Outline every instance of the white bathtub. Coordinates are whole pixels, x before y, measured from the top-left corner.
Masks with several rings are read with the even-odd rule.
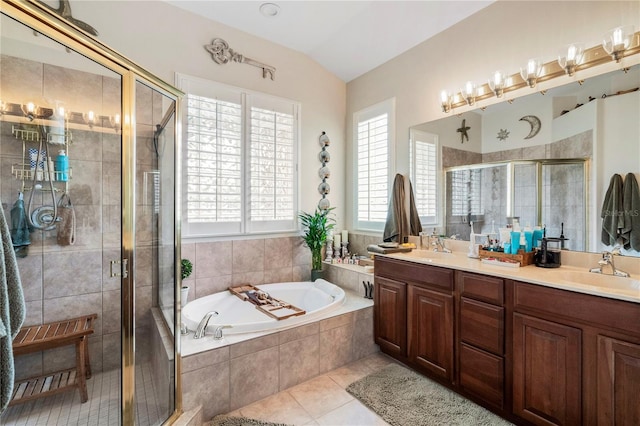
[[[342,305],[345,301],[345,293],[343,289],[322,279],[318,279],[314,282],[297,282],[266,284],[256,286],[275,298],[291,304],[306,311],[305,314],[281,320],[275,319],[260,311],[250,301],[244,301],[227,291],[217,293],[200,298],[190,302],[182,309],[182,321],[192,331],[196,329],[199,323],[206,313],[215,311],[219,314],[210,318],[208,325],[207,332],[212,333],[216,326],[223,325],[232,327],[224,329],[224,334],[236,334],[278,329],[304,323],[321,318]]]

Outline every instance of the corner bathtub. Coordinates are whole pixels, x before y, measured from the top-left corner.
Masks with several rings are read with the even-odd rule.
[[[217,325],[232,326],[224,330],[225,335],[275,330],[324,318],[327,314],[341,306],[345,301],[345,293],[343,289],[322,279],[318,279],[314,282],[295,282],[266,284],[255,286],[276,298],[305,310],[305,314],[281,320],[277,320],[258,310],[251,302],[242,300],[228,291],[224,291],[196,299],[186,304],[182,311],[182,321],[192,331],[196,329],[200,321],[207,312],[214,311],[218,312],[218,316],[212,316],[208,324],[207,332],[211,334]]]

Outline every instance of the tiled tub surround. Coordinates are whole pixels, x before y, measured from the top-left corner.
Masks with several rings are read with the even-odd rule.
[[[229,412],[303,382],[318,375],[362,358],[379,350],[373,339],[373,309],[371,301],[352,291],[347,290],[347,302],[332,317],[259,337],[254,333],[226,336],[222,342],[215,342],[210,335],[196,341],[191,334],[182,338],[182,372],[183,408],[187,411],[202,405],[203,419],[207,420],[218,414]]]

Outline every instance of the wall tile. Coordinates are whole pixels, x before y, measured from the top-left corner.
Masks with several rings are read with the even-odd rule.
[[[188,300],[190,301],[194,299],[224,291],[226,291],[229,287],[233,285],[231,275],[224,275],[212,278],[197,279],[195,283],[195,292],[191,289]]]
[[[33,99],[33,102],[37,102],[42,99],[43,91],[43,77],[44,71],[42,63],[10,56],[2,55],[0,62],[0,71],[2,75],[0,91],[2,94],[2,99],[9,102],[20,103],[24,102],[28,99]]]
[[[229,346],[226,347],[215,349],[185,357],[182,358],[182,370],[183,374],[187,372],[194,371],[205,367],[214,366],[214,365],[229,361],[230,357],[230,353]]]
[[[291,341],[297,340],[316,335],[319,333],[319,322],[315,322],[310,324],[283,331],[279,333],[279,344],[282,345]]]
[[[232,359],[245,356],[245,355],[260,351],[277,346],[279,343],[279,338],[277,333],[268,335],[232,345],[230,347],[230,358]]]
[[[265,240],[261,239],[255,240],[237,240],[232,242],[232,249],[233,275],[248,272],[262,272],[265,268],[264,260],[265,252]]]
[[[121,325],[121,292],[119,288],[118,290],[106,291],[102,291],[102,308],[101,312],[102,318],[103,334],[119,332]]]
[[[66,296],[81,295],[88,293],[93,293],[101,291],[102,267],[102,253],[99,251],[69,251],[47,254],[44,258],[44,294],[46,299]]]
[[[218,414],[230,412],[230,373],[229,362],[223,362],[215,365],[183,373],[182,378],[183,400],[183,408],[185,411],[190,410],[198,406],[202,406],[204,419],[210,419]]]
[[[292,281],[299,282],[310,281],[311,275],[311,267],[310,262],[308,265],[300,266],[294,266],[292,269]]]
[[[226,241],[224,242],[197,243],[195,259],[196,267],[195,273],[197,279],[203,278],[214,277],[221,275],[230,275],[233,273],[232,264],[232,242]]]
[[[292,261],[294,266],[300,266],[311,265],[311,251],[306,245],[301,237],[290,237],[292,245]]]
[[[230,360],[230,370],[229,374],[230,382],[230,410],[234,410],[253,402],[278,392],[279,390],[278,382],[279,378],[279,348],[277,346],[237,358]]]
[[[283,390],[316,376],[319,372],[319,335],[313,335],[305,338],[284,343],[279,346],[279,390]]]
[[[354,325],[352,324],[342,326],[325,331],[320,331],[320,356],[319,371],[321,374],[339,367],[353,361],[353,341]]]
[[[94,332],[97,336],[102,334],[102,319],[100,314],[102,311],[102,294],[98,292],[89,294],[80,294],[66,297],[62,297],[50,299],[45,299],[43,303],[43,321],[46,323],[64,320],[79,316],[92,314],[94,313],[98,314],[98,318],[94,323]]]
[[[24,295],[25,301],[33,301],[42,300],[43,296],[42,281],[42,261],[41,257],[32,255],[24,258],[17,258],[17,262]]]
[[[264,278],[264,271],[259,271],[257,272],[250,272],[235,274],[233,274],[232,279],[232,285],[235,286],[244,284],[248,284],[257,285],[265,283]]]
[[[293,254],[293,243],[291,238],[285,237],[287,238],[270,238],[264,240],[264,269],[267,270],[289,268],[291,268],[293,261],[292,252]]]
[[[353,323],[355,314],[351,312],[326,319],[320,321],[320,332],[322,332],[335,328],[347,325],[352,325]]]
[[[121,336],[119,332],[116,333],[105,334],[102,336],[103,346],[103,353],[102,357],[103,361],[103,370],[107,371],[121,368]]]
[[[293,282],[293,267],[284,267],[284,268],[265,270],[263,279],[264,283]]]

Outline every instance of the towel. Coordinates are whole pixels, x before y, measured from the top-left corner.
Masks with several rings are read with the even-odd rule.
[[[12,242],[9,227],[4,214],[4,210],[0,207],[0,414],[5,410],[12,396],[14,380],[14,364],[12,348],[12,341],[20,329],[25,317],[25,308],[23,292]]]
[[[405,180],[404,176],[400,174],[396,174],[393,185],[387,213],[387,217],[383,234],[383,241],[395,241],[400,243],[404,243],[404,237],[411,235],[419,235],[422,229],[413,194],[411,183],[407,180],[408,185],[405,186]],[[407,189],[409,193],[409,197],[406,196]]]
[[[603,202],[601,216],[603,220],[602,225],[601,240],[603,244],[611,246],[616,245],[619,237],[619,232],[624,226],[623,201],[623,191],[622,177],[618,174],[614,174],[611,178],[610,183]]]
[[[18,200],[14,204],[10,212],[11,220],[11,237],[13,246],[17,257],[26,257],[30,243],[30,231],[25,209],[22,192],[21,194],[20,192]]]
[[[632,249],[640,252],[640,190],[634,173],[628,173],[625,177],[623,188],[623,200],[624,222],[621,232],[622,241],[624,249]]]

